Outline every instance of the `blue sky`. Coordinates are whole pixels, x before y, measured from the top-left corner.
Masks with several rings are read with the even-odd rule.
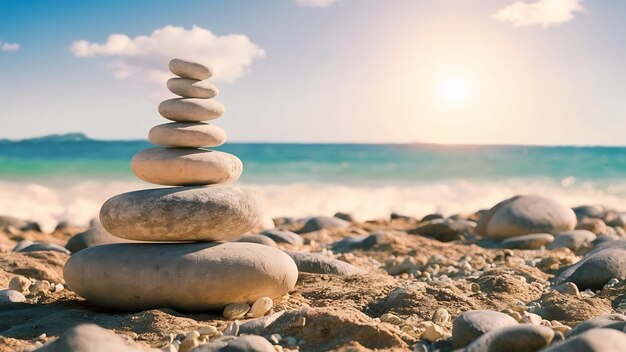
[[[622,131],[626,129],[626,2],[591,0],[529,0],[517,5],[515,1],[315,0],[248,1],[12,1],[0,0],[0,104],[1,138],[23,138],[53,133],[80,132],[101,139],[144,139],[150,126],[167,122],[156,113],[159,100],[171,97],[165,89],[167,59],[193,52],[219,64],[215,80],[227,113],[213,122],[226,130],[231,141],[322,142],[401,142],[625,145]],[[107,40],[111,34],[124,34],[133,45],[133,56]],[[139,36],[146,36],[154,45],[141,45]],[[81,40],[87,41],[81,52],[73,44]],[[174,37],[167,43],[158,38]]]

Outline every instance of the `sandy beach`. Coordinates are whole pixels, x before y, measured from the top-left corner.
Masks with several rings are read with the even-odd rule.
[[[301,267],[296,287],[278,301],[264,318],[227,320],[218,311],[192,315],[166,308],[129,312],[106,309],[84,300],[67,287],[63,278],[63,266],[71,255],[64,253],[68,241],[77,234],[103,231],[97,223],[90,229],[64,222],[51,233],[40,232],[36,224],[7,217],[2,217],[0,287],[8,287],[15,277],[24,277],[30,284],[24,286],[24,302],[0,306],[2,351],[27,351],[52,341],[71,328],[83,323],[95,323],[115,333],[137,349],[166,348],[174,341],[183,341],[188,333],[211,325],[225,335],[258,334],[269,339],[278,349],[308,351],[332,350],[347,351],[376,349],[383,350],[449,351],[453,349],[454,322],[462,312],[487,310],[515,318],[516,323],[548,328],[554,332],[553,342],[567,338],[586,321],[611,314],[610,322],[626,321],[622,299],[626,289],[620,278],[592,289],[559,283],[559,274],[592,252],[611,244],[615,247],[621,246],[624,228],[620,214],[601,207],[577,208],[576,228],[591,232],[592,240],[561,243],[551,248],[554,238],[506,243],[478,235],[476,225],[486,212],[470,212],[445,219],[436,214],[418,218],[396,213],[390,217],[352,222],[348,214],[337,214],[344,219],[323,217],[311,219],[274,218],[275,229],[290,234],[298,233],[297,239],[269,234],[270,244],[282,250],[311,253],[324,259],[325,264]],[[23,249],[30,241],[45,244],[46,248]],[[175,277],[166,285],[177,286]],[[273,317],[267,324],[257,321]]]

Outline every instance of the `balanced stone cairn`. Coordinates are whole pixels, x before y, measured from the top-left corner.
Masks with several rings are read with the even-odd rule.
[[[213,99],[218,93],[218,89],[206,80],[213,74],[207,66],[187,60],[174,59],[169,62],[170,71],[178,76],[167,81],[168,90],[182,97],[162,101],[158,110],[162,116],[175,122],[156,126],[149,131],[149,142],[161,146],[141,151],[132,158],[131,167],[136,176],[147,182],[174,187],[141,190],[117,195],[105,202],[100,211],[100,219],[104,228],[113,235],[126,240],[148,241],[153,243],[121,243],[91,247],[74,254],[65,265],[64,274],[67,285],[79,295],[96,304],[120,310],[139,310],[167,307],[184,311],[202,311],[220,309],[230,304],[250,304],[264,297],[274,299],[281,297],[295,286],[298,270],[293,260],[281,250],[255,243],[223,242],[248,232],[261,222],[262,208],[254,195],[243,189],[225,184],[239,179],[243,168],[241,161],[232,154],[198,148],[219,146],[225,142],[226,134],[222,129],[205,122],[220,117],[224,111],[223,105]]]

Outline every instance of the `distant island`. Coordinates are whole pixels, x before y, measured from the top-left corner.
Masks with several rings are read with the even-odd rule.
[[[18,140],[4,139],[0,139],[0,142],[6,143],[9,142],[29,142],[33,143],[52,142],[79,142],[90,141],[94,140],[90,138],[83,133],[75,132],[70,133],[58,134],[53,134],[39,137],[29,138]]]

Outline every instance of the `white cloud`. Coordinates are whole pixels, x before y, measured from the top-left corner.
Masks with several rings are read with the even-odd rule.
[[[78,40],[73,42],[70,48],[71,53],[75,56],[84,58],[103,57],[110,58],[108,65],[115,77],[119,79],[130,77],[144,78],[161,83],[173,75],[167,69],[169,60],[176,57],[191,59],[207,64],[214,69],[214,81],[231,82],[245,74],[254,60],[265,56],[264,50],[253,43],[245,35],[235,34],[218,36],[206,29],[196,26],[188,30],[182,27],[166,26],[154,31],[149,35],[143,35],[132,38],[124,34],[111,34],[105,43],[94,43],[84,40]]]
[[[304,7],[323,8],[329,7],[335,0],[296,0],[296,3],[300,6]]]
[[[4,52],[12,52],[17,51],[20,49],[20,45],[16,43],[12,43],[2,42],[0,39],[0,50]]]
[[[516,26],[542,25],[545,28],[554,25],[558,25],[569,21],[573,19],[573,13],[582,11],[581,0],[539,0],[535,2],[529,3],[518,1],[497,11],[492,17],[504,22],[509,22]]]

